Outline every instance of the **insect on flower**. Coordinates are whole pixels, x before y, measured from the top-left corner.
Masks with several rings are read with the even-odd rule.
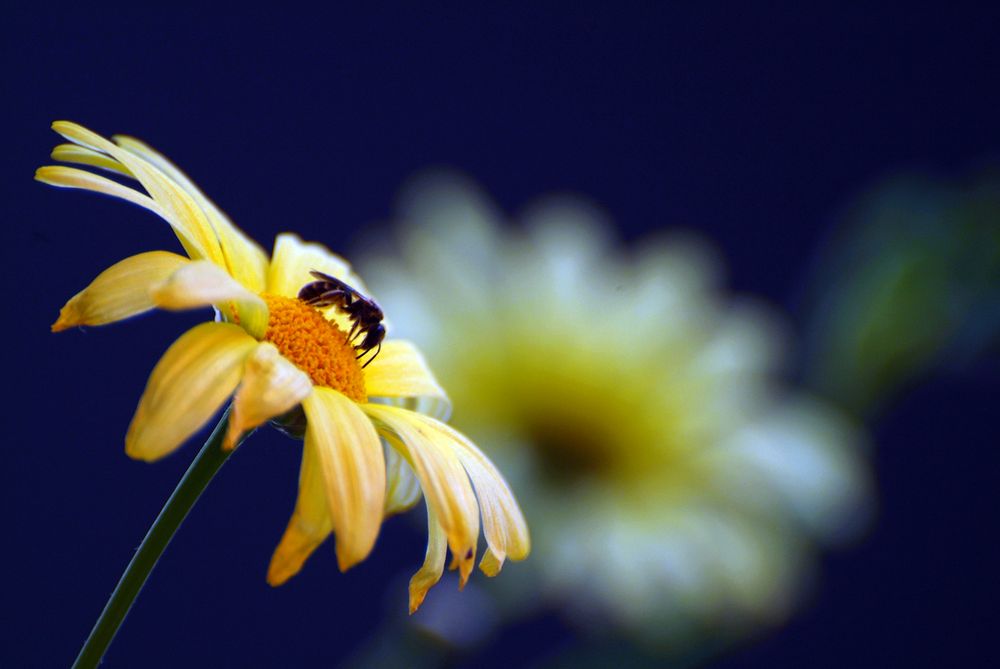
[[[136,459],[153,462],[177,450],[230,401],[231,408],[221,449],[232,450],[252,430],[299,408],[305,419],[297,502],[268,567],[267,582],[277,587],[299,572],[308,557],[333,535],[338,566],[343,571],[365,559],[373,548],[384,518],[411,508],[423,497],[427,507],[428,545],[423,565],[411,580],[409,609],[414,612],[441,575],[450,548],[463,585],[473,571],[480,529],[487,539],[480,569],[493,577],[507,560],[522,560],[531,551],[528,528],[514,495],[496,467],[471,440],[445,424],[452,405],[415,345],[387,336],[381,308],[366,295],[363,281],[344,258],[288,232],[279,234],[270,255],[242,231],[171,161],[139,140],[121,135],[109,140],[77,124],[59,120],[52,127],[67,140],[51,153],[56,160],[105,170],[121,182],[75,166],[49,165],[38,168],[35,179],[54,186],[98,192],[136,204],[160,216],[173,228],[186,255],[162,251],[140,253],[113,264],[67,302],[52,328],[54,332],[121,321],[156,308],[175,311],[212,307],[215,317],[190,329],[169,348],[151,374],[125,438],[125,453]],[[374,348],[376,352],[362,366],[359,358]]]
[[[317,280],[302,287],[298,294],[299,299],[309,305],[318,308],[334,306],[347,315],[353,326],[348,334],[348,341],[352,343],[363,333],[364,337],[355,347],[359,352],[356,358],[360,359],[375,347],[376,353],[363,364],[362,369],[372,362],[381,350],[381,345],[386,333],[385,328],[381,321],[384,317],[382,310],[376,302],[341,280],[319,271],[311,270],[310,274]]]

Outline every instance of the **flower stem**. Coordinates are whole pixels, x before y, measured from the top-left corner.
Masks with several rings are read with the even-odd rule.
[[[204,490],[234,450],[223,450],[221,446],[227,427],[229,414],[227,410],[161,510],[126,569],[93,628],[73,665],[74,669],[89,669],[98,665],[146,580],[175,533]]]

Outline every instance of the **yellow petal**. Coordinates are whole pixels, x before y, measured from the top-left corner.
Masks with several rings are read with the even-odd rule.
[[[394,400],[392,404],[437,417],[445,421],[451,413],[451,404],[445,392],[438,384],[421,354],[411,342],[403,340],[390,340],[384,342],[379,353],[364,370],[366,391],[369,397],[387,398]]]
[[[380,432],[405,458],[420,481],[426,499],[445,532],[453,554],[459,562],[461,581],[463,585],[472,571],[479,529],[479,510],[470,482],[450,440],[439,431],[429,428],[421,414],[395,407],[367,403],[363,408],[377,423]]]
[[[506,482],[490,460],[467,437],[445,424],[428,417],[421,416],[417,419],[426,424],[429,429],[437,431],[450,440],[455,452],[472,481],[482,514],[484,532],[489,550],[480,564],[481,569],[491,577],[498,573],[506,556],[516,561],[524,559],[530,551],[530,538],[527,524],[514,496]]]
[[[231,324],[211,322],[196,326],[180,337],[167,351],[153,370],[126,435],[126,451],[131,457],[148,461],[155,460],[173,451],[204,424],[220,407],[239,382],[244,359],[258,343],[240,328]]]
[[[307,420],[305,448],[314,450],[324,480],[326,497],[336,536],[336,550],[339,566],[342,571],[364,559],[372,549],[380,527],[385,496],[385,465],[380,441],[373,425],[354,402],[335,390],[317,386],[302,403]]]
[[[192,262],[180,268],[157,286],[153,286],[152,295],[157,307],[172,310],[183,310],[206,306],[216,305],[228,321],[237,323],[255,337],[261,338],[266,330],[268,311],[266,304],[259,296],[249,291],[216,264],[204,260]]]
[[[294,298],[305,284],[317,280],[309,274],[312,269],[342,280],[363,295],[368,296],[367,289],[345,260],[319,244],[303,242],[298,236],[290,233],[282,233],[276,239],[268,276],[267,293]],[[322,310],[328,319],[333,320],[342,330],[349,331],[352,325],[344,314],[335,307],[330,307]]]
[[[75,168],[60,166],[44,166],[36,170],[35,179],[43,183],[58,187],[81,189],[99,193],[123,199],[151,211],[161,217],[167,218],[161,207],[148,196],[105,177]]]
[[[77,124],[58,120],[52,126],[55,131],[74,143],[107,155],[121,163],[140,183],[162,210],[164,219],[172,226],[185,249],[193,259],[207,259],[225,267],[225,260],[220,247],[218,235],[198,205],[182,188],[145,160],[85,128]]]
[[[277,236],[268,275],[267,292],[286,297],[295,298],[303,285],[315,280],[310,274],[311,269],[322,272],[344,281],[357,290],[365,294],[367,290],[360,279],[353,271],[347,261],[318,243],[304,242],[295,234],[284,233]]]
[[[421,493],[419,483],[412,470],[401,455],[392,446],[387,446],[384,450],[387,485],[384,513],[386,517],[402,512],[411,508],[419,501]]]
[[[190,261],[179,255],[162,251],[154,251],[136,255],[122,260],[101,273],[83,290],[70,299],[61,310],[58,320],[51,326],[53,332],[84,325],[98,325],[118,321],[151,310],[156,306],[150,294],[150,288]]]
[[[490,577],[496,576],[501,570],[504,560],[504,556],[497,554],[489,545],[479,565],[481,570],[485,574]]]
[[[229,449],[235,445],[240,435],[291,409],[302,401],[312,390],[312,383],[307,375],[281,356],[274,345],[264,342],[256,346],[246,359],[243,378],[235,395],[223,448]]]
[[[101,153],[85,147],[74,144],[60,144],[55,147],[51,153],[51,157],[57,161],[88,165],[110,171],[126,177],[133,178],[131,173],[115,160]]]
[[[427,505],[428,533],[428,543],[424,563],[411,579],[409,585],[409,613],[413,614],[423,602],[429,589],[439,581],[443,571],[446,556],[447,542],[446,536],[431,507]]]
[[[182,188],[193,198],[207,217],[218,235],[222,251],[226,261],[226,268],[233,277],[252,292],[259,293],[264,291],[268,264],[267,255],[263,249],[234,225],[228,217],[175,165],[164,156],[139,140],[128,136],[116,135],[112,138],[119,146],[144,159],[158,169]]]
[[[333,525],[328,506],[325,480],[322,473],[316,449],[304,446],[299,481],[299,490],[295,508],[289,523],[272,557],[268,571],[267,580],[270,585],[279,586],[297,573],[310,555],[332,533]]]

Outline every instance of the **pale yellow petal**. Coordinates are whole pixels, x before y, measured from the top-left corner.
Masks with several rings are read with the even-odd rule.
[[[329,511],[325,481],[320,466],[316,449],[306,444],[303,449],[303,454],[299,480],[299,490],[295,508],[289,523],[273,555],[268,569],[267,580],[270,585],[279,586],[297,573],[310,555],[332,532],[333,524]]]
[[[458,457],[472,481],[481,509],[484,532],[489,549],[480,566],[483,571],[492,577],[499,571],[505,556],[515,561],[524,559],[530,551],[530,537],[526,521],[512,492],[504,479],[492,463],[473,442],[458,431],[445,424],[428,417],[421,416],[417,419],[426,424],[429,429],[437,431],[449,439]]]
[[[354,402],[335,390],[317,386],[302,403],[307,420],[305,448],[314,449],[325,484],[325,493],[336,536],[336,552],[340,569],[345,570],[365,558],[372,549],[381,524],[385,493],[385,466],[381,443],[371,422]]]
[[[259,344],[246,358],[243,377],[234,398],[227,433],[222,447],[228,449],[233,447],[241,434],[255,428],[274,417],[285,413],[301,402],[312,390],[312,384],[309,377],[281,355],[273,344],[265,342]]]
[[[480,563],[480,568],[483,573],[490,577],[498,575],[503,565],[504,560],[504,556],[498,555],[492,548],[488,546]]]
[[[219,237],[229,273],[239,282],[255,293],[264,292],[268,263],[267,254],[257,243],[245,235],[181,170],[164,156],[139,140],[124,135],[115,135],[112,139],[121,147],[143,158],[184,189],[197,203],[208,218]]]
[[[85,147],[74,144],[60,144],[55,147],[51,153],[51,157],[58,161],[92,166],[124,176],[134,178],[132,174],[118,162],[104,154]]]
[[[362,409],[375,420],[381,434],[404,456],[418,478],[427,501],[448,537],[448,543],[459,564],[462,585],[473,569],[479,528],[479,509],[470,482],[450,440],[439,431],[430,428],[426,423],[426,418],[412,411],[379,404],[365,404]]]
[[[170,310],[183,310],[214,305],[218,307],[228,321],[237,323],[256,338],[263,337],[268,318],[268,310],[265,302],[257,295],[249,291],[222,268],[210,261],[193,261],[180,268],[161,283],[153,287],[152,296],[156,306]]]
[[[231,324],[211,322],[196,326],[180,337],[167,351],[154,368],[126,435],[126,453],[134,458],[152,461],[172,452],[205,423],[216,412],[237,386],[242,372],[244,358],[258,343],[239,327]]]
[[[107,195],[125,200],[151,211],[161,217],[167,218],[161,207],[145,194],[102,176],[81,169],[61,166],[44,166],[36,170],[35,179],[39,181],[56,187],[82,189]]]
[[[268,293],[294,298],[305,284],[317,280],[310,274],[311,270],[319,271],[344,281],[361,294],[369,297],[366,287],[344,259],[330,251],[320,244],[303,242],[298,236],[290,233],[279,234],[276,239],[268,276]],[[327,318],[336,323],[342,330],[349,331],[352,325],[347,316],[335,306],[322,309]]]
[[[158,307],[170,310],[184,310],[232,301],[254,301],[264,305],[263,299],[249,291],[234,279],[222,268],[208,261],[194,261],[180,268],[152,289],[152,293]]]
[[[205,215],[195,201],[182,188],[147,161],[83,127],[71,122],[57,121],[52,126],[55,131],[72,142],[107,155],[121,163],[140,183],[162,210],[164,219],[172,226],[185,249],[193,259],[207,259],[225,268],[226,264],[220,245],[218,235]]]
[[[360,292],[367,293],[366,289],[359,277],[355,274],[346,260],[317,243],[302,241],[296,234],[284,233],[277,236],[268,273],[267,292],[286,297],[296,298],[302,286],[315,280],[310,274],[311,270],[319,271],[344,281]]]
[[[424,562],[421,567],[412,577],[409,584],[409,613],[413,614],[423,602],[429,589],[439,581],[442,574],[446,557],[447,537],[429,504],[427,508],[428,532],[428,542]]]
[[[154,251],[136,255],[122,260],[101,273],[83,290],[70,299],[61,310],[58,320],[51,326],[53,332],[84,325],[99,325],[118,321],[150,310],[156,307],[149,289],[190,261],[179,255],[162,251]]]
[[[387,484],[384,514],[387,517],[410,509],[419,501],[421,494],[419,482],[404,458],[390,445],[385,445],[384,452],[386,464],[386,476]]]
[[[366,391],[369,396],[390,399],[392,404],[423,413],[445,420],[450,416],[451,405],[447,395],[437,382],[422,355],[411,342],[403,340],[389,340],[384,342],[379,353],[364,370]]]

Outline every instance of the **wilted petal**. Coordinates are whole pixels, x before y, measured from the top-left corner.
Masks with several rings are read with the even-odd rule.
[[[153,251],[132,256],[117,263],[100,274],[82,291],[69,300],[60,312],[59,319],[51,326],[54,332],[82,325],[101,325],[121,320],[153,309],[156,305],[150,294],[150,288],[190,261],[179,255],[162,251]]]
[[[279,586],[297,573],[310,555],[332,532],[333,524],[329,511],[325,479],[321,470],[316,449],[307,442],[304,446],[299,481],[299,491],[294,512],[269,565],[267,580],[270,585]]]
[[[466,581],[473,567],[479,528],[479,510],[470,482],[450,440],[440,432],[429,428],[425,422],[426,418],[414,412],[394,407],[367,403],[363,408],[379,425],[380,432],[406,459],[419,479],[427,501],[448,537],[449,546],[459,562],[462,584]]]
[[[452,446],[473,484],[482,514],[484,532],[489,549],[480,566],[487,575],[493,576],[499,571],[506,555],[515,561],[526,558],[530,550],[530,539],[527,524],[513,494],[503,478],[489,459],[466,437],[449,426],[432,418],[420,416],[416,419],[450,440]]]
[[[314,450],[325,484],[325,493],[336,536],[336,550],[340,569],[345,570],[365,558],[372,548],[380,528],[385,497],[385,466],[381,443],[373,425],[354,402],[335,390],[323,387],[317,387],[302,403],[307,420],[305,448]]]
[[[167,351],[153,370],[126,435],[126,451],[131,457],[149,461],[155,460],[173,451],[204,424],[220,407],[239,382],[245,357],[257,342],[240,328],[231,324],[210,322],[196,326],[180,337]]]
[[[430,505],[428,503],[427,508],[428,532],[428,542],[424,562],[421,567],[411,578],[409,585],[409,613],[414,614],[424,600],[428,590],[440,580],[444,567],[447,545],[447,538]]]
[[[234,447],[240,435],[291,409],[302,401],[312,390],[312,383],[308,376],[280,354],[275,346],[266,342],[258,345],[248,356],[245,362],[243,378],[235,395],[227,432],[223,445],[227,449]]]

